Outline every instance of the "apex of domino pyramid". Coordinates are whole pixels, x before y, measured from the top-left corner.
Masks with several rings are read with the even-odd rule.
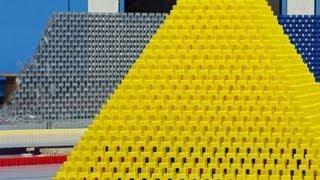
[[[319,130],[319,108],[320,90],[301,58],[282,31],[266,2],[262,0],[180,0],[151,40],[107,104],[103,107],[88,130],[55,177],[59,180],[70,179],[255,179],[320,179]]]

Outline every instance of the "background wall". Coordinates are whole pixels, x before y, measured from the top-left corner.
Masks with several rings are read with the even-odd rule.
[[[88,12],[111,12],[116,13],[114,12],[119,12],[119,1],[117,0],[88,0]]]
[[[7,73],[17,73],[22,65],[27,59],[32,57],[34,53],[47,22],[53,12],[64,12],[68,11],[68,0],[0,0],[0,37],[1,41],[0,46],[0,74]],[[70,10],[76,12],[83,12],[87,11],[87,0],[70,0]]]
[[[165,13],[169,13],[172,7],[172,6],[176,4],[176,0],[126,0],[124,1],[125,5],[125,11],[128,12],[152,12]]]
[[[5,93],[4,95],[5,87],[5,79],[0,77],[0,98],[3,97],[4,97]],[[0,103],[1,105],[1,101]]]
[[[287,0],[287,14],[290,15],[314,15],[315,9],[315,0]]]
[[[281,2],[280,0],[267,0],[269,4],[272,8],[272,10],[273,10],[275,15],[280,15],[281,13],[281,9],[280,11],[281,5],[280,6]]]
[[[320,15],[320,0],[316,0],[316,15]]]

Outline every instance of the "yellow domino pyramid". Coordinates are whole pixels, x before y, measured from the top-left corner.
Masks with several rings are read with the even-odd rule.
[[[108,102],[103,108],[56,176],[56,180],[153,179],[276,179],[300,179],[311,180],[320,179],[319,129],[320,121],[320,89],[300,57],[285,35],[265,0],[178,0],[172,11]]]

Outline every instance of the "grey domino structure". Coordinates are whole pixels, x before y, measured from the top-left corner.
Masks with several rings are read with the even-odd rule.
[[[31,62],[25,67],[20,76],[21,80],[18,90],[15,93],[11,104],[2,109],[2,118],[8,119],[10,123],[34,124],[45,123],[51,127],[67,127],[67,120],[74,123],[70,127],[85,127],[93,116],[98,112],[101,106],[123,78],[165,18],[166,14],[144,13],[118,13],[114,14],[100,13],[59,13],[53,15],[47,26],[39,45],[38,49]]]

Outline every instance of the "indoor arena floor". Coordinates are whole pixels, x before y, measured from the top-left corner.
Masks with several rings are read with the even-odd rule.
[[[1,167],[0,170],[0,180],[50,180],[54,175],[57,171],[60,166],[61,165],[38,165],[36,166],[29,166],[9,167]]]

